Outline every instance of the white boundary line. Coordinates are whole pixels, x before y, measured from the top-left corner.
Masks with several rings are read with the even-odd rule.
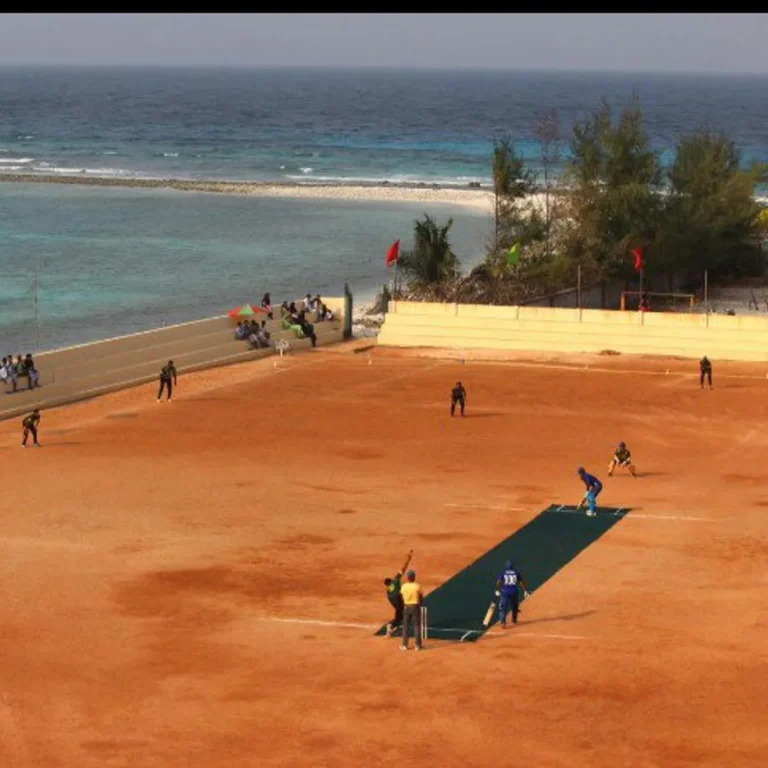
[[[628,512],[621,517],[628,520],[638,519],[653,520],[697,521],[706,522],[720,522],[729,519],[728,517],[720,518],[713,518],[689,516],[661,515],[654,515]],[[551,511],[558,514],[574,515],[572,514],[584,514],[573,510],[564,509],[560,506]],[[620,512],[625,512],[624,507],[614,512],[612,516],[618,516]]]
[[[622,508],[618,508],[611,516],[620,516],[630,520],[638,519],[649,520],[711,522],[721,522],[730,519],[730,517],[714,518],[691,516],[659,515],[654,515],[629,512]],[[526,511],[524,507],[469,504],[446,503],[445,507],[476,509],[495,510],[515,512],[521,512]],[[568,515],[585,514],[574,509],[566,509],[564,505],[559,505],[550,511],[554,513]]]
[[[687,521],[716,522],[721,522],[731,518],[726,517],[722,518],[711,518],[688,516],[655,515],[648,515],[631,513],[626,515],[626,519],[668,520]]]
[[[550,633],[532,633],[520,632],[513,630],[508,632],[508,636],[516,637],[528,637],[536,639],[551,639],[574,640],[588,640],[589,638],[585,636],[577,635],[552,634]]]
[[[506,506],[486,505],[466,503],[467,504],[453,503],[445,503],[445,507],[456,508],[485,509],[491,510],[510,511],[525,511],[525,508],[516,506]]]
[[[622,369],[606,368],[589,362],[561,363],[554,363],[504,359],[466,358],[472,363],[476,363],[503,366],[514,366],[526,368],[537,368],[563,370],[578,372],[584,371],[628,375],[645,375],[658,376],[677,375],[690,378],[695,380],[699,376],[698,372],[662,370]],[[725,379],[733,379],[764,380],[763,376],[744,374],[735,374],[721,373],[718,378]],[[764,365],[764,361],[729,360],[728,363]],[[643,353],[631,353],[622,353],[629,359],[643,355]],[[446,356],[439,359],[457,362],[460,358],[452,356]],[[418,355],[420,359],[436,357],[428,354]],[[695,363],[695,358],[685,358],[688,362]],[[540,350],[527,350],[533,353]],[[597,354],[586,352],[582,354]],[[383,349],[389,345],[382,345]],[[436,347],[434,349],[445,349]]]
[[[346,628],[374,630],[379,629],[382,624],[370,624],[294,618],[262,617],[257,621],[314,626]],[[510,631],[507,636],[514,637],[514,636],[541,639],[584,640],[590,639],[588,637],[579,635],[570,635],[546,633],[538,633],[519,631]],[[464,632],[459,641],[462,642],[473,633],[482,634],[481,630],[455,628],[433,628],[434,632]]]
[[[383,625],[379,624],[374,624],[353,623],[330,621],[294,618],[264,617],[257,620],[265,622],[276,622],[290,624],[295,624],[332,627],[341,627],[361,629],[378,629]]]

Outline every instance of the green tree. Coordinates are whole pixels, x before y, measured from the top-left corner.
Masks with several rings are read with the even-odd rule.
[[[643,115],[635,97],[614,122],[611,108],[605,102],[587,118],[574,124],[567,175],[569,183],[568,203],[570,224],[566,239],[567,254],[574,260],[593,267],[601,279],[630,275],[632,269],[629,257],[631,249],[639,245],[652,248],[659,220],[662,170],[643,126]]]
[[[706,268],[715,276],[734,276],[762,273],[764,266],[760,217],[761,207],[754,199],[755,186],[766,179],[766,165],[754,164],[743,170],[740,153],[732,140],[724,134],[701,130],[681,139],[678,145],[674,164],[669,171],[669,194],[665,202],[658,240],[659,261],[668,272],[684,271],[696,281]]]
[[[440,226],[426,213],[423,218],[414,222],[414,248],[402,252],[399,262],[400,267],[410,282],[421,287],[433,285],[458,276],[460,262],[452,251],[449,239],[449,232],[453,224],[453,218],[449,219],[444,225]]]

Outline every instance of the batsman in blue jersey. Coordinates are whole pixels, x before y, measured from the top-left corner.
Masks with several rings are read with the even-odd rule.
[[[522,576],[515,568],[512,561],[507,561],[496,582],[496,595],[499,599],[499,623],[502,629],[506,628],[506,614],[511,611],[513,624],[517,624],[519,609],[519,588],[523,589],[524,598],[528,598],[529,594]]]
[[[582,509],[585,503],[588,505],[587,516],[596,516],[597,512],[596,498],[603,489],[601,481],[594,476],[586,472],[583,467],[579,467],[577,471],[579,476],[586,486],[586,494],[579,503],[577,509]]]

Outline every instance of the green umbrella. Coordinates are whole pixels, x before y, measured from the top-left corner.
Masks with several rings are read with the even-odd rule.
[[[252,317],[257,313],[250,304],[246,304],[241,307],[235,308],[228,313],[229,317],[233,319],[237,319],[247,317]]]

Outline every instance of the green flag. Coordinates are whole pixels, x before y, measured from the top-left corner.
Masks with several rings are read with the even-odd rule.
[[[507,261],[508,266],[515,266],[518,264],[520,256],[520,245],[517,241],[510,249],[508,254]]]

